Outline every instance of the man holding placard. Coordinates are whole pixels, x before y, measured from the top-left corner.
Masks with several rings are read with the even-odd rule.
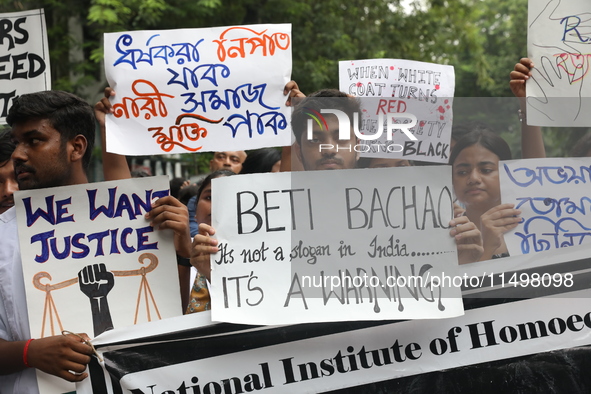
[[[94,142],[94,117],[92,109],[87,103],[75,96],[64,92],[49,91],[21,96],[15,101],[7,119],[8,123],[13,126],[12,136],[16,146],[12,157],[19,186],[22,190],[54,186],[60,186],[87,182],[86,171]],[[17,232],[15,210],[10,210],[3,215],[3,223],[0,227],[0,237],[3,243],[0,254],[0,290],[2,294],[0,308],[0,371],[2,378],[2,385],[16,392],[37,392],[35,368],[70,381],[79,381],[88,377],[84,371],[92,353],[92,348],[83,342],[83,337],[58,335],[34,340],[30,337],[23,276]]]
[[[12,157],[16,179],[21,190],[32,190],[50,187],[88,184],[86,172],[90,161],[95,131],[95,118],[92,108],[83,100],[67,92],[47,91],[21,96],[14,104],[7,119],[12,128],[12,139],[15,145]],[[0,252],[0,372],[0,387],[7,388],[12,392],[38,392],[34,368],[73,382],[81,381],[88,376],[84,371],[91,359],[92,349],[85,341],[86,335],[56,335],[33,340],[30,333],[20,252],[17,234],[17,222],[14,208],[1,216],[0,237],[3,243]],[[190,237],[188,227],[188,215],[185,207],[173,197],[166,196],[152,203],[151,209],[145,216],[152,226],[162,229],[171,228],[175,231],[174,241],[179,254],[189,257]],[[80,280],[80,288],[87,296],[88,285],[101,286],[105,279],[99,265],[85,267],[86,276]],[[114,326],[107,319],[97,326],[93,312],[94,336]],[[57,206],[55,220],[72,218],[65,207]]]

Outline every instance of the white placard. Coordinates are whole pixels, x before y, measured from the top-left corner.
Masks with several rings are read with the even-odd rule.
[[[182,314],[172,230],[157,231],[144,217],[154,199],[168,195],[168,178],[163,176],[24,191],[15,194],[20,245],[31,334],[35,338],[61,334],[62,330],[87,333],[92,338],[110,327],[121,327]]]
[[[372,59],[344,61],[339,62],[339,84],[342,91],[361,98],[362,114],[362,124],[359,131],[363,134],[373,135],[379,132],[379,116],[382,115],[383,130],[387,130],[387,114],[398,113],[393,123],[410,123],[412,119],[404,116],[410,114],[416,118],[415,126],[407,128],[417,140],[412,140],[400,130],[395,130],[390,141],[387,137],[388,130],[379,139],[363,142],[372,148],[362,152],[361,157],[390,158],[416,160],[447,163],[450,151],[449,147],[453,115],[452,108],[455,85],[454,67],[450,66],[407,60],[393,59]]]
[[[21,95],[51,89],[50,63],[44,9],[26,11],[0,14],[0,25],[2,29],[0,47],[0,124],[6,124],[5,119],[12,104],[13,99]]]
[[[107,80],[117,93],[112,100],[114,115],[107,117],[107,150],[115,153],[136,155],[255,149],[263,147],[290,145],[290,110],[285,105],[284,87],[291,75],[291,24],[261,25],[151,31],[136,31],[105,34],[105,64]]]
[[[527,99],[527,121],[529,125],[548,126],[591,126],[591,113],[588,109],[591,104],[591,86],[588,75],[591,64],[589,60],[590,24],[591,4],[585,1],[571,0],[530,0],[528,4],[528,56],[534,63],[532,74],[526,85]]]
[[[440,318],[460,315],[463,311],[458,288],[436,282],[441,275],[454,276],[457,271],[457,257],[454,239],[450,237],[448,224],[453,216],[450,167],[424,167],[261,174],[213,179],[212,219],[221,252],[211,257],[213,320],[257,324],[280,324],[325,321],[405,319],[410,318]]]
[[[591,182],[591,158],[547,158],[537,159],[502,161],[500,165],[500,176],[502,203],[515,203],[515,208],[520,209],[523,220],[515,229],[505,234],[505,241],[511,255],[525,254],[577,245],[587,245],[591,243],[591,190],[589,186]]]

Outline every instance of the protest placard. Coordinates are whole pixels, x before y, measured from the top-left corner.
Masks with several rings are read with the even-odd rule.
[[[588,280],[583,280],[585,286],[574,291],[576,280],[570,282],[561,296],[517,300],[524,287],[507,285],[512,300],[496,300],[496,304],[469,309],[464,316],[441,320],[417,320],[398,322],[353,322],[310,324],[274,327],[239,326],[224,324],[211,324],[209,313],[201,313],[110,332],[92,342],[105,361],[102,371],[91,372],[91,379],[78,384],[77,391],[83,394],[95,392],[115,393],[128,391],[137,394],[162,394],[171,392],[230,393],[262,391],[272,393],[315,393],[357,387],[352,392],[410,392],[412,388],[434,386],[438,391],[485,392],[517,392],[525,385],[534,392],[553,389],[557,392],[586,392],[591,382],[585,377],[591,352],[587,346],[575,355],[567,352],[539,353],[590,345],[591,309],[588,304]],[[573,247],[566,251],[549,251],[538,255],[520,256],[464,266],[459,276],[480,277],[496,269],[498,273],[510,267],[532,270],[549,265],[565,265],[569,270],[577,261],[586,260],[584,271],[588,271],[591,261],[585,248]],[[560,390],[556,387],[570,387],[570,391]],[[453,369],[461,366],[469,366],[459,371]],[[437,376],[428,372],[441,371]]]
[[[501,196],[503,203],[514,203],[516,209],[520,209],[523,220],[516,228],[505,234],[505,241],[511,255],[516,255],[591,243],[591,192],[589,188],[591,181],[591,158],[547,158],[538,159],[503,161],[500,165]]]
[[[360,133],[372,137],[381,133],[381,138],[360,141],[369,147],[361,152],[361,157],[367,157],[405,159],[447,163],[449,157],[452,121],[452,108],[455,85],[455,78],[453,66],[398,59],[346,60],[339,62],[339,88],[346,93],[360,98],[362,108]],[[396,128],[396,124],[406,124],[411,136]]]
[[[114,115],[106,117],[107,151],[123,154],[136,155],[253,149],[264,147],[290,145],[290,116],[283,90],[291,75],[291,24],[271,24],[197,29],[122,32],[105,34],[105,65],[107,78],[116,95],[112,100]]]
[[[449,234],[449,222],[453,216],[451,184],[451,170],[447,167],[410,167],[364,170],[319,171],[252,175],[213,179],[212,221],[220,251],[211,257],[212,274],[211,293],[214,320],[255,324],[276,324],[346,320],[378,320],[402,318],[439,318],[457,316],[463,312],[458,287],[442,284],[439,279],[443,273],[454,276],[457,271],[457,257],[454,239]]]
[[[50,63],[44,9],[38,9],[19,12],[0,14],[0,25],[2,29],[0,44],[0,95],[0,124],[5,124],[8,111],[12,105],[13,99],[23,94],[51,89]]]
[[[61,334],[62,330],[87,333],[92,337],[114,327],[120,327],[182,314],[172,231],[156,231],[144,217],[154,199],[168,195],[168,179],[164,177],[144,178],[18,192],[15,197],[19,232],[19,238],[31,334],[34,338]]]
[[[591,85],[587,76],[591,64],[589,60],[589,15],[591,11],[591,4],[575,0],[529,0],[528,5],[528,56],[533,62],[532,77],[526,82],[527,102],[527,121],[528,125],[549,126],[591,126],[591,112],[585,109],[591,105]]]

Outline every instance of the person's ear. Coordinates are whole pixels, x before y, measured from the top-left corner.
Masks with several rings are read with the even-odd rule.
[[[72,139],[68,142],[69,148],[69,153],[68,151],[69,158],[71,162],[75,162],[83,159],[84,156],[88,147],[88,141],[83,135],[79,134]]]

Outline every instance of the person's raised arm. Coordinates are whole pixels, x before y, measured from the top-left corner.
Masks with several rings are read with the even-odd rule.
[[[294,170],[296,171],[303,170],[303,167],[299,161],[296,162],[292,169],[292,159],[297,160],[297,158],[292,158],[292,146],[282,147],[282,152],[280,172],[285,172]],[[296,82],[292,80],[285,85],[283,94],[288,97],[286,102],[286,106],[292,106],[292,98],[296,97],[301,98],[306,97],[305,94],[300,91],[298,86]]]
[[[108,87],[104,89],[104,96],[100,101],[96,103],[94,108],[95,112],[95,116],[100,126],[101,138],[102,160],[104,177],[106,181],[132,178],[125,156],[107,152],[106,147],[106,133],[105,118],[108,114],[112,114],[113,110],[109,98],[115,95],[115,93],[112,88]]]
[[[146,214],[146,219],[150,220],[152,226],[160,230],[169,229],[173,230],[174,234],[174,243],[177,256],[187,258],[191,257],[192,240],[190,235],[189,216],[187,207],[173,196],[167,196],[159,199],[152,204],[151,211]],[[183,310],[187,307],[190,284],[190,267],[177,264],[182,306]]]
[[[531,70],[534,66],[532,61],[528,58],[523,58],[515,65],[514,69],[510,74],[510,87],[514,95],[519,99],[520,105],[521,136],[522,158],[545,158],[546,156],[542,133],[540,126],[531,126],[527,125],[526,98],[525,82],[531,77]]]
[[[192,246],[191,257],[191,263],[209,282],[211,279],[211,272],[210,255],[219,252],[217,239],[211,237],[216,233],[214,228],[202,222],[199,226],[199,233],[194,237]]]

